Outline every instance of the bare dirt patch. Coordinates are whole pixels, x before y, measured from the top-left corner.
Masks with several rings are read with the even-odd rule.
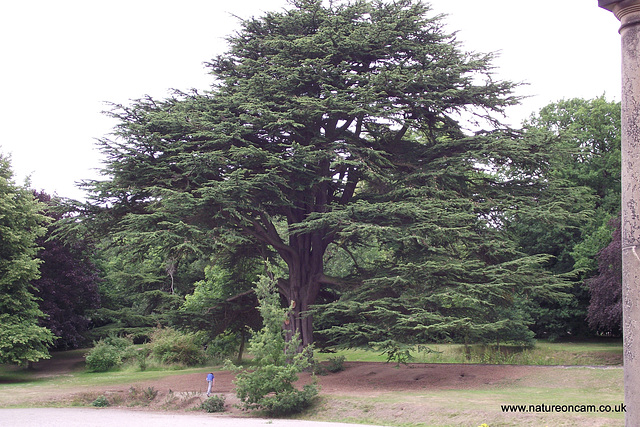
[[[459,389],[479,389],[498,386],[522,380],[543,367],[490,365],[430,364],[414,364],[397,366],[393,364],[369,362],[346,362],[344,371],[324,376],[316,376],[323,395],[370,397],[391,392],[414,392]],[[115,406],[134,406],[152,409],[181,410],[197,406],[206,398],[206,369],[201,373],[177,374],[173,373],[162,378],[128,384],[84,387],[80,390],[72,388],[51,388],[44,385],[32,387],[15,394],[2,396],[1,403],[7,405],[40,403],[51,405],[70,403],[87,405],[103,394]],[[78,352],[66,357],[40,361],[33,366],[35,378],[69,375],[83,367],[83,352]],[[234,394],[234,374],[222,371],[216,373],[215,394],[225,395],[230,413],[240,413],[239,409],[233,407],[237,400]],[[302,373],[299,383],[303,384],[312,381],[310,373]]]
[[[389,363],[367,362],[345,362],[343,371],[317,378],[323,393],[343,395],[357,393],[367,395],[398,391],[413,391],[457,389],[478,389],[497,386],[523,379],[549,367],[537,366],[463,364],[421,364],[397,365]],[[159,391],[170,390],[174,392],[206,392],[206,384],[205,378],[207,371],[203,368],[203,373],[175,374],[159,379],[137,382],[129,387],[144,388],[152,387]],[[33,368],[36,377],[41,378],[69,374],[83,367],[83,355],[79,353],[73,357],[51,359],[38,362]],[[232,393],[234,375],[228,372],[217,372],[216,376],[215,393]],[[299,382],[306,383],[311,382],[311,374],[303,373]],[[93,391],[108,390],[114,387],[96,387]]]
[[[399,391],[429,391],[449,389],[475,389],[494,386],[515,381],[531,375],[534,370],[546,368],[522,366],[441,364],[414,364],[397,366],[393,364],[369,362],[346,362],[344,371],[324,376],[317,376],[323,394],[370,396],[383,393]],[[205,369],[202,373],[172,374],[160,379],[136,382],[128,385],[87,387],[81,391],[60,389],[48,391],[40,390],[37,394],[37,399],[50,401],[71,400],[79,395],[87,396],[85,400],[94,395],[104,394],[113,396],[122,395],[122,401],[126,400],[124,395],[141,394],[151,389],[158,392],[156,398],[172,394],[179,397],[182,402],[194,398],[199,398],[206,392]],[[73,357],[57,358],[41,361],[34,365],[33,369],[36,379],[69,374],[83,367],[83,355],[79,353]],[[234,375],[228,372],[217,372],[214,393],[232,397]],[[299,383],[307,383],[311,381],[311,375],[303,372]]]

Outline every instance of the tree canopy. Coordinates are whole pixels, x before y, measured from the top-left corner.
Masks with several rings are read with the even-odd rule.
[[[544,147],[521,140],[517,132],[499,127],[498,119],[506,107],[519,101],[512,94],[514,83],[494,79],[491,54],[466,53],[443,27],[443,17],[433,13],[427,4],[415,0],[333,2],[326,6],[319,0],[293,0],[289,9],[242,21],[240,30],[228,38],[229,50],[208,63],[214,82],[209,92],[178,93],[164,101],[147,97],[126,105],[115,105],[110,114],[119,121],[112,135],[99,141],[106,160],[105,179],[88,183],[93,201],[87,212],[97,227],[103,226],[128,244],[156,245],[169,261],[215,248],[250,244],[285,270],[277,286],[291,310],[288,324],[291,332],[299,332],[303,346],[314,341],[312,307],[324,290],[333,289],[334,310],[322,320],[329,332],[347,318],[355,329],[346,332],[372,342],[414,335],[432,339],[450,336],[485,337],[512,330],[514,339],[526,339],[526,319],[516,306],[517,295],[559,298],[562,283],[538,267],[548,259],[543,255],[529,255],[503,242],[500,233],[515,209],[526,209],[545,185],[539,178],[548,158]],[[349,252],[376,243],[387,255],[354,278],[329,276],[325,270],[328,250]],[[471,132],[460,123],[482,126],[485,131]],[[511,320],[503,320],[505,312],[512,312]]]
[[[591,295],[587,319],[591,327],[596,331],[619,336],[622,332],[623,309],[622,304],[622,270],[621,219],[619,215],[611,221],[614,231],[612,235],[612,241],[598,253],[598,260],[599,274],[587,280]]]
[[[98,283],[98,270],[90,259],[91,247],[88,242],[81,239],[64,239],[56,237],[57,223],[63,215],[55,211],[59,201],[43,192],[35,192],[35,196],[46,208],[44,212],[52,221],[44,235],[37,238],[36,242],[40,248],[38,253],[40,277],[32,282],[39,298],[39,306],[46,316],[39,323],[59,337],[55,343],[55,348],[76,348],[85,343],[85,334],[90,323],[87,312],[99,306]]]
[[[568,334],[573,336],[590,334],[585,318],[590,300],[589,288],[584,281],[598,273],[597,254],[612,241],[610,221],[618,216],[620,208],[621,129],[620,106],[618,102],[607,101],[603,96],[589,100],[583,99],[567,99],[552,103],[543,108],[525,123],[523,138],[534,144],[546,147],[549,152],[549,162],[544,175],[548,185],[539,198],[540,206],[554,206],[544,214],[539,210],[521,212],[509,227],[511,237],[524,252],[531,254],[546,253],[555,256],[546,267],[552,272],[565,275],[574,283],[571,290],[572,298],[558,303],[541,302],[536,309],[536,324],[533,328],[539,335],[558,336]]]
[[[39,321],[45,316],[38,306],[36,290],[30,283],[39,277],[36,239],[44,234],[46,230],[47,219],[42,213],[43,205],[36,201],[28,188],[14,184],[9,160],[0,154],[0,326],[0,364],[8,363],[25,364],[49,357],[48,348],[53,342],[55,336],[47,329],[39,325]]]

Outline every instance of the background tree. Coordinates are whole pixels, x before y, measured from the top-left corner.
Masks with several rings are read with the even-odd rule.
[[[616,217],[620,208],[620,106],[618,102],[607,101],[603,96],[592,100],[578,99],[562,100],[544,107],[525,124],[525,137],[536,140],[553,152],[548,176],[556,185],[575,188],[582,199],[572,212],[584,214],[560,221],[552,219],[545,228],[546,232],[526,225],[531,230],[523,243],[530,251],[553,254],[556,258],[552,268],[559,272],[566,272],[578,267],[583,277],[589,277],[597,269],[595,254],[610,242],[610,231],[600,230],[603,225],[607,226],[610,220]],[[545,197],[554,197],[554,191],[547,191]]]
[[[45,235],[37,238],[36,243],[41,248],[38,253],[40,277],[32,282],[39,298],[39,306],[45,316],[39,323],[54,333],[58,338],[55,342],[55,348],[76,348],[85,343],[85,337],[89,324],[87,311],[98,308],[99,304],[98,286],[99,272],[91,260],[91,249],[88,243],[80,239],[63,239],[55,235],[57,223],[63,215],[56,210],[57,201],[43,192],[36,192],[34,197],[46,206],[45,214],[52,219]]]
[[[622,334],[622,259],[621,236],[621,218],[619,216],[611,221],[611,225],[614,230],[610,244],[601,250],[598,255],[598,262],[599,274],[587,280],[591,295],[587,318],[591,327],[598,332],[618,336]]]
[[[193,292],[193,283],[203,279],[203,273],[206,263],[198,257],[185,258],[173,265],[169,275],[167,259],[158,247],[153,245],[138,247],[135,243],[135,239],[129,239],[125,236],[121,237],[109,236],[100,241],[97,247],[96,263],[101,271],[101,279],[99,283],[101,307],[91,313],[92,327],[90,338],[96,340],[109,335],[130,335],[136,343],[148,341],[153,330],[159,325],[172,327],[174,314],[179,310],[185,295]]]
[[[491,232],[493,215],[525,200],[524,193],[534,187],[539,153],[522,144],[509,130],[471,135],[458,123],[462,114],[493,129],[497,122],[494,115],[518,100],[511,95],[513,83],[498,81],[492,76],[491,56],[461,52],[453,35],[444,33],[441,16],[432,16],[428,5],[414,0],[333,3],[325,7],[320,0],[293,0],[289,10],[243,21],[241,31],[228,38],[230,49],[209,64],[216,83],[208,93],[179,94],[167,100],[142,99],[128,106],[115,106],[111,114],[120,121],[112,138],[100,141],[106,159],[105,180],[91,183],[93,202],[88,214],[134,244],[160,242],[166,256],[197,250],[199,243],[232,245],[257,243],[271,247],[289,272],[277,284],[290,307],[289,332],[300,332],[302,346],[313,342],[313,317],[309,312],[324,288],[343,286],[325,273],[325,256],[331,244],[351,248],[376,240],[403,261],[389,265],[368,283],[390,289],[398,283],[401,289],[364,294],[377,298],[405,295],[421,277],[403,275],[412,271],[410,248],[416,245],[432,260],[415,268],[428,266],[449,277],[454,297],[449,298],[444,284],[432,304],[458,304],[462,309],[477,301],[462,296],[471,287],[478,298],[488,293],[497,299],[487,305],[509,305],[511,290],[526,282],[523,274],[514,284],[505,273],[520,254],[490,254],[498,245],[483,249],[477,237]],[[439,322],[450,317],[430,317],[417,294],[403,315],[418,307],[425,315],[412,323],[428,335],[421,322]],[[455,272],[473,265],[474,270],[457,276],[438,261],[457,259]],[[485,171],[509,165],[511,176],[489,176]],[[450,321],[476,323],[471,311]]]
[[[547,253],[554,256],[546,267],[553,273],[566,275],[573,283],[571,291],[573,298],[560,303],[545,301],[533,304],[531,310],[535,318],[534,330],[541,336],[585,335],[590,333],[585,322],[590,296],[588,288],[584,281],[597,273],[597,253],[611,241],[610,220],[617,217],[620,207],[620,104],[600,97],[591,100],[577,99],[563,100],[545,107],[525,124],[524,137],[532,144],[538,144],[551,154],[545,176],[549,186],[540,195],[539,202],[540,206],[554,206],[543,214],[539,211],[521,212],[509,228],[520,249],[529,254]]]
[[[0,364],[8,363],[23,364],[49,357],[48,348],[54,341],[54,335],[47,329],[38,324],[45,315],[38,306],[38,299],[34,294],[36,290],[30,283],[39,276],[36,239],[45,233],[47,220],[42,213],[44,206],[35,200],[32,193],[28,188],[13,183],[9,159],[0,154],[0,326]]]
[[[215,338],[226,332],[223,339],[227,346],[231,343],[237,348],[237,360],[242,359],[246,341],[252,332],[260,330],[263,325],[257,307],[258,303],[254,290],[254,285],[258,280],[260,274],[265,273],[264,260],[259,257],[255,247],[238,246],[231,251],[219,249],[205,270],[205,279],[195,283],[193,293],[185,296],[185,302],[172,321],[185,329],[206,332],[208,336],[210,348],[216,346]]]

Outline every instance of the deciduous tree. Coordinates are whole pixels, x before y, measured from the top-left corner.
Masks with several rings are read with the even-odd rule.
[[[622,259],[621,236],[621,225],[620,216],[611,221],[613,230],[611,243],[601,250],[598,255],[598,262],[599,274],[587,280],[591,296],[587,319],[591,327],[598,332],[618,335],[622,334]]]
[[[546,253],[555,256],[546,267],[557,274],[565,274],[574,282],[571,291],[573,298],[560,303],[541,302],[534,307],[536,322],[534,329],[540,335],[559,336],[569,334],[573,336],[590,333],[585,322],[590,296],[585,280],[597,274],[597,255],[611,240],[610,219],[617,217],[620,207],[620,143],[620,106],[618,102],[608,101],[603,96],[591,100],[579,99],[568,99],[549,104],[527,122],[524,129],[524,138],[545,148],[550,154],[548,166],[544,174],[549,186],[539,197],[539,206],[552,206],[545,212],[523,212],[518,215],[518,220],[511,223],[510,230],[519,247],[528,254]]]
[[[99,307],[98,282],[98,271],[90,258],[90,245],[81,239],[65,239],[55,236],[57,222],[64,216],[56,211],[57,201],[46,193],[36,191],[35,196],[46,207],[45,214],[52,219],[45,235],[38,238],[36,242],[40,248],[38,253],[40,277],[32,282],[39,298],[39,307],[46,315],[40,323],[59,337],[54,344],[58,348],[76,348],[84,343],[89,321],[86,311]]]
[[[47,329],[38,324],[45,315],[38,306],[38,298],[35,294],[36,290],[30,283],[39,276],[36,239],[45,233],[47,220],[42,211],[44,206],[35,200],[31,190],[14,182],[9,160],[0,154],[0,341],[0,364],[8,363],[25,364],[49,357],[48,348],[54,340],[54,335]]]

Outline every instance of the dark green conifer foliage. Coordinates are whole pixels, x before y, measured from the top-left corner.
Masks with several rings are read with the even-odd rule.
[[[243,21],[241,30],[229,37],[229,50],[209,64],[215,82],[210,92],[181,94],[167,100],[142,99],[127,106],[115,106],[111,114],[120,121],[112,138],[100,142],[106,158],[105,181],[92,183],[95,209],[108,228],[132,241],[153,241],[173,254],[197,250],[198,243],[233,245],[251,243],[272,247],[288,272],[277,286],[291,308],[289,327],[300,334],[303,346],[313,341],[313,317],[308,312],[325,286],[340,287],[345,305],[356,311],[370,303],[375,317],[349,318],[354,322],[386,322],[386,336],[418,329],[423,337],[440,337],[467,327],[471,338],[483,333],[477,323],[488,324],[492,334],[509,327],[499,315],[514,305],[514,292],[526,293],[527,289],[550,295],[555,280],[539,280],[536,257],[516,262],[523,255],[511,248],[500,249],[497,222],[505,210],[527,202],[543,153],[519,145],[518,135],[508,130],[485,132],[473,136],[459,125],[461,116],[494,129],[496,115],[518,100],[510,94],[515,85],[492,78],[491,55],[465,54],[427,5],[415,0],[334,2],[326,6],[320,0],[292,0],[290,9]],[[337,278],[326,275],[324,257],[330,245],[352,248],[377,239],[394,258],[379,267],[357,292],[349,293]],[[507,172],[489,174],[504,167]]]
[[[54,335],[47,329],[38,325],[39,320],[45,315],[38,306],[35,289],[30,283],[39,277],[36,239],[45,234],[47,219],[42,213],[44,206],[35,200],[32,191],[13,182],[9,160],[0,154],[0,363],[25,364],[49,357],[48,348],[54,340]]]

